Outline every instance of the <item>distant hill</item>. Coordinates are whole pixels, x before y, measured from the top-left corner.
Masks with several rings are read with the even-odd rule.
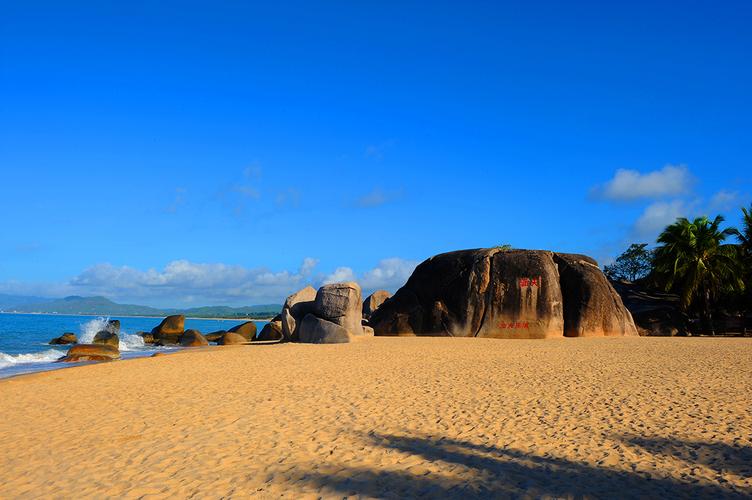
[[[265,305],[260,305],[239,307],[219,306],[207,306],[192,308],[181,310],[176,310],[170,314],[182,314],[192,317],[218,317],[225,318],[248,317],[262,317],[266,318],[276,316],[282,309],[282,305],[276,304],[269,304]]]
[[[19,305],[40,302],[48,301],[52,299],[42,297],[32,296],[26,296],[6,294],[0,294],[0,310],[3,310],[7,308],[11,308]]]
[[[60,299],[24,300],[20,303],[11,303],[21,296],[7,296],[13,298],[0,304],[0,311],[9,312],[59,314],[104,315],[111,316],[165,316],[173,314],[182,314],[192,317],[219,318],[265,318],[274,316],[282,309],[282,305],[274,304],[238,307],[218,306],[209,306],[184,309],[160,309],[147,306],[128,304],[118,304],[105,297],[99,296],[89,297],[71,296]]]

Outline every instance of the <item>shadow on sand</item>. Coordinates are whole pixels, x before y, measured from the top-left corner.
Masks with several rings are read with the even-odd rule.
[[[310,470],[295,475],[301,480],[343,495],[358,494],[385,498],[508,498],[512,497],[603,498],[750,498],[752,490],[741,490],[729,484],[704,484],[690,477],[685,480],[652,476],[641,472],[628,472],[561,459],[531,455],[520,451],[480,445],[456,440],[407,437],[372,433],[364,437],[373,445],[420,457],[429,462],[440,462],[442,473],[385,470],[351,466],[332,475]],[[688,447],[703,446],[726,461],[726,469],[746,470],[750,450],[697,443],[684,443]],[[633,438],[628,442],[663,455],[665,445],[658,440],[643,439],[640,443]]]
[[[752,477],[752,447],[746,446],[734,446],[723,443],[712,443],[656,437],[648,438],[640,436],[622,436],[621,440],[632,445],[637,446],[655,455],[670,455],[685,462],[689,465],[696,464],[703,465],[718,473],[730,473],[744,477]]]

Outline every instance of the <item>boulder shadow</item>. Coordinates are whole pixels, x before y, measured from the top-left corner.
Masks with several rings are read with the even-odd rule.
[[[626,443],[639,447],[653,454],[669,455],[688,463],[704,465],[718,473],[729,472],[733,474],[745,477],[752,477],[752,446],[734,446],[726,443],[697,441],[660,437],[646,437],[634,435],[626,435],[619,438]]]
[[[749,498],[752,491],[739,489],[728,483],[719,485],[652,476],[648,473],[600,467],[564,459],[534,455],[518,450],[479,445],[454,439],[401,436],[373,433],[363,436],[369,445],[381,447],[420,457],[429,463],[440,462],[442,473],[435,474],[425,471],[415,473],[408,470],[393,470],[365,467],[346,467],[331,475],[315,470],[304,471],[298,470],[295,474],[296,479],[323,489],[329,494],[362,495],[380,498],[512,498],[520,497],[595,498]]]

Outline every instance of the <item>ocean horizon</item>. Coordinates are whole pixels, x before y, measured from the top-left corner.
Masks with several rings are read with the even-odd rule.
[[[96,333],[104,328],[108,320],[119,320],[121,324],[119,349],[123,360],[148,356],[156,352],[174,351],[183,348],[179,346],[165,346],[145,345],[138,332],[148,332],[161,321],[161,317],[135,316],[113,316],[25,313],[1,313],[0,318],[0,379],[17,375],[71,367],[79,364],[57,363],[58,359],[66,354],[71,345],[50,345],[49,341],[67,332],[75,333],[80,343],[90,343]],[[240,319],[220,319],[186,318],[184,328],[198,330],[204,333],[220,330],[226,330],[237,324],[247,321]],[[254,320],[259,331],[268,322]]]

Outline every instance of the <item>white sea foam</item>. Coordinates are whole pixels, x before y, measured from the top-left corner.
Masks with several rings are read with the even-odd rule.
[[[81,334],[79,338],[79,343],[92,343],[96,334],[100,331],[107,330],[109,318],[101,317],[89,321],[81,325]],[[142,350],[145,346],[143,339],[140,335],[129,334],[121,328],[119,335],[119,351]]]
[[[96,334],[100,331],[107,329],[109,318],[100,317],[89,321],[81,325],[81,330],[78,342],[84,344],[88,344],[92,343]]]
[[[12,355],[0,352],[0,369],[26,363],[32,363],[51,362],[55,361],[64,355],[61,351],[50,349],[49,350],[37,353],[20,354]]]
[[[119,338],[119,350],[124,351],[139,350],[145,347],[144,339],[139,335],[125,333],[121,331]]]

